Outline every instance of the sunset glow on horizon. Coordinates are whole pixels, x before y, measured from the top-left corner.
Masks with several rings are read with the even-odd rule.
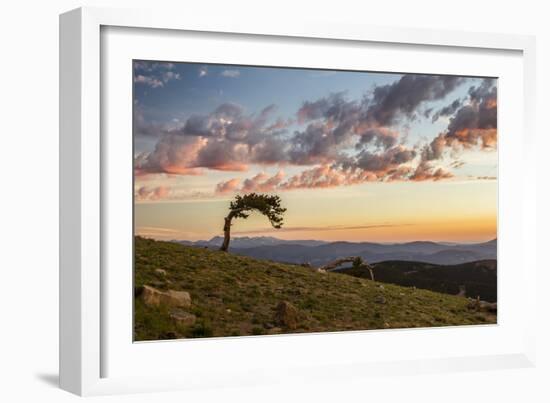
[[[278,194],[286,210],[282,229],[271,228],[267,219],[259,214],[233,221],[232,236],[271,236],[287,240],[398,242],[418,241],[463,242],[484,242],[497,238],[497,79],[466,77],[274,68],[134,61],[134,166],[135,234],[162,240],[202,240],[222,235],[223,219],[234,196],[250,192]]]

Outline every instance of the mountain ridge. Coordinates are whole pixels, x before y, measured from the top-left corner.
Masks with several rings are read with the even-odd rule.
[[[497,239],[479,243],[459,244],[440,243],[432,241],[415,241],[389,244],[370,242],[359,242],[341,241],[329,242],[314,240],[283,240],[272,237],[237,237],[231,240],[230,249],[233,253],[254,258],[272,260],[284,263],[300,264],[308,263],[314,266],[321,266],[335,259],[348,256],[360,256],[369,263],[374,263],[389,260],[415,261],[443,265],[448,265],[464,263],[488,259],[497,259]],[[222,241],[222,237],[214,237],[207,241],[173,241],[179,244],[217,249]]]

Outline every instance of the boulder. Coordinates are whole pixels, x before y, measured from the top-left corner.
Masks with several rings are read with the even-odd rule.
[[[480,309],[491,313],[497,313],[497,303],[492,303],[484,301],[480,301]]]
[[[472,299],[470,298],[468,303],[467,305],[468,309],[474,310],[477,311],[483,311],[493,313],[497,313],[497,303],[492,303],[481,300],[478,296],[477,299]]]
[[[286,301],[281,301],[276,308],[275,320],[278,325],[285,327],[292,330],[296,329],[298,324],[298,310],[290,302]]]
[[[385,304],[386,302],[386,298],[382,295],[378,295],[374,298],[374,302],[380,304]]]
[[[162,269],[155,269],[155,272],[161,275],[161,276],[165,276],[166,274],[166,270]]]
[[[479,311],[481,308],[481,302],[479,296],[475,299],[469,298],[468,301],[467,308],[471,310]]]
[[[170,318],[171,318],[175,321],[180,324],[190,326],[188,325],[193,325],[196,321],[196,316],[193,314],[184,311],[179,309],[175,309],[170,312]]]
[[[191,306],[191,297],[189,293],[185,291],[180,291],[172,290],[162,291],[148,285],[144,285],[140,296],[146,305],[152,305],[156,306],[161,305],[168,305],[166,306],[185,308]]]

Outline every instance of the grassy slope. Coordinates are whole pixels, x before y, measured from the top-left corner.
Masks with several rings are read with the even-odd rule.
[[[161,289],[186,290],[192,295],[192,306],[187,310],[197,316],[197,322],[191,326],[178,325],[170,319],[166,308],[146,306],[138,297],[135,301],[135,340],[145,340],[190,337],[229,336],[260,334],[310,332],[457,325],[496,323],[496,316],[485,313],[474,312],[466,308],[466,299],[430,291],[383,284],[364,279],[334,273],[320,274],[303,267],[253,259],[221,252],[138,238],[135,241],[135,288],[146,284]],[[288,301],[299,310],[299,327],[295,330],[276,327],[274,321],[275,307],[282,300]],[[375,299],[381,295],[387,300],[385,304],[376,303]],[[156,272],[156,268],[166,270],[166,275]]]

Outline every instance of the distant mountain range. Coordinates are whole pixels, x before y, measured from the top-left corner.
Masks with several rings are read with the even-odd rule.
[[[441,265],[450,265],[497,258],[497,239],[488,242],[471,244],[445,243],[422,241],[386,244],[369,242],[348,242],[344,241],[332,242],[327,242],[315,240],[283,240],[273,237],[236,237],[231,240],[230,249],[232,253],[256,258],[296,264],[308,263],[314,266],[320,266],[338,258],[350,256],[360,256],[369,263],[373,263],[392,260],[423,262]],[[174,242],[186,245],[205,247],[212,249],[219,248],[223,241],[222,237],[217,236],[209,240],[193,241],[174,240]]]
[[[231,250],[236,249],[251,248],[264,246],[287,245],[291,244],[295,245],[310,246],[317,246],[325,244],[327,242],[314,240],[293,240],[289,241],[280,239],[273,237],[262,236],[258,237],[236,237],[231,239],[230,248]],[[212,249],[220,247],[223,241],[223,237],[219,236],[215,236],[209,240],[190,241],[180,240],[174,240],[174,242],[186,245],[205,247],[212,248]]]

